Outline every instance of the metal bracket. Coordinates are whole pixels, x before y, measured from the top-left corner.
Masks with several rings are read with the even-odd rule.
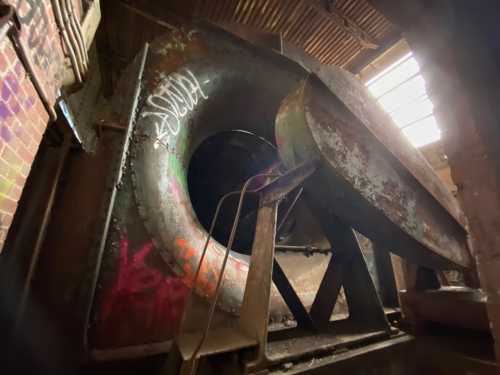
[[[283,197],[301,184],[317,170],[317,163],[313,161],[301,165],[261,187],[250,192],[260,194],[260,202],[249,270],[239,318],[234,326],[228,323],[222,328],[216,328],[210,331],[218,294],[226,263],[223,262],[219,275],[215,296],[210,306],[207,323],[201,325],[198,317],[191,312],[193,294],[186,309],[180,333],[175,340],[173,349],[170,353],[165,373],[195,374],[199,367],[201,358],[231,352],[240,352],[245,349],[246,356],[238,358],[243,361],[244,373],[257,373],[266,369],[272,360],[267,356],[269,314],[271,287],[274,282],[298,323],[298,328],[312,332],[330,325],[330,318],[341,287],[344,286],[350,313],[349,321],[366,330],[371,335],[385,331],[387,338],[390,332],[389,326],[353,230],[332,215],[326,215],[323,221],[325,231],[334,248],[331,260],[309,314],[288,280],[285,273],[274,257],[278,204]],[[240,207],[245,193],[253,178],[246,182],[240,194]],[[238,225],[239,212],[238,208],[233,228]],[[218,206],[212,227],[218,215],[223,198]],[[227,248],[228,253],[232,245],[231,235]],[[203,252],[205,253],[211,234],[211,230]],[[196,273],[193,283],[193,289],[198,278]],[[185,331],[185,327],[190,327],[190,332]],[[202,254],[200,266],[204,259]]]

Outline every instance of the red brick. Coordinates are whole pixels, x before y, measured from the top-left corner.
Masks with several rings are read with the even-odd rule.
[[[19,186],[24,186],[25,182],[26,182],[27,174],[24,176],[20,174],[18,174],[15,180],[16,184]]]
[[[23,125],[27,123],[30,121],[29,118],[28,114],[24,111],[18,114],[15,121],[16,125],[15,127],[17,127],[17,125],[21,126],[22,128],[26,127]]]
[[[21,141],[26,148],[31,151],[30,146],[32,142],[32,138],[26,131],[23,126],[17,125],[14,131],[14,133]]]
[[[31,167],[32,163],[23,165],[21,171],[21,175],[25,178],[27,178],[31,169]]]
[[[31,81],[31,80],[26,77],[21,83],[21,85],[23,88],[25,93],[28,97],[32,97],[36,100],[37,97],[37,93]]]
[[[5,177],[9,179],[13,179],[16,180],[16,179],[20,174],[20,168],[19,170],[14,168],[10,166],[9,166],[6,174],[4,174]],[[17,184],[17,181],[16,182]]]
[[[0,52],[0,72],[4,73],[5,72],[7,71],[8,63],[7,64],[7,59],[4,53],[2,52]]]
[[[38,120],[36,124],[37,129],[41,132],[42,136],[44,134],[47,128],[48,124],[48,118],[44,119],[45,118],[39,118],[39,122]]]
[[[11,138],[7,144],[0,136],[0,175],[15,183],[9,194],[10,198],[5,196],[0,196],[0,212],[12,214],[0,217],[1,225],[6,230],[0,232],[0,251],[2,246],[16,206],[15,202],[21,194],[34,157],[39,147],[40,142],[49,121],[49,115],[43,106],[33,85],[24,68],[20,62],[10,41],[7,38],[0,42],[0,77],[5,78],[7,73],[10,72],[8,85],[13,94],[5,104],[9,112],[6,117],[2,119],[2,127],[5,126],[11,134]],[[49,69],[43,69],[35,65],[35,74],[40,77],[43,88],[51,102],[55,102],[62,77],[60,69],[64,56],[62,49],[62,42],[60,38],[50,2],[43,1],[48,17],[48,23],[43,29],[37,18],[23,28],[21,38],[23,43],[27,47],[27,38],[41,36],[45,41],[45,48],[52,52],[52,61],[49,61]],[[18,11],[21,16],[26,14],[29,10],[29,3],[25,1],[7,0],[10,4],[18,5]],[[34,17],[40,17],[39,11]],[[12,74],[16,80],[10,78]]]
[[[39,146],[40,143],[33,140],[32,139],[27,148],[31,153],[36,154],[38,150]]]
[[[11,112],[14,116],[16,116],[22,111],[23,111],[22,107],[21,107],[19,102],[15,96],[11,96],[9,100],[8,101],[8,105]]]
[[[7,103],[0,99],[0,113],[2,114],[4,123],[9,123],[7,122],[11,121],[12,114]]]
[[[34,157],[34,154],[29,152],[25,147],[21,145],[18,150],[17,152],[18,154],[27,164],[31,165],[33,161]]]
[[[26,130],[36,143],[40,143],[43,133],[38,128],[34,126],[33,122],[29,122],[25,124],[25,128]]]
[[[12,180],[2,177],[0,177],[0,194],[2,194],[9,197],[15,185],[15,182]]]
[[[22,75],[18,77],[20,86],[20,91],[25,99],[26,101],[26,98],[30,97],[29,93],[28,92],[30,89],[29,85],[30,81],[25,74],[22,74]]]
[[[9,228],[11,223],[12,223],[13,217],[13,215],[5,213],[1,213],[3,214],[0,214],[0,226],[7,229]]]
[[[13,64],[18,58],[13,48],[11,43],[8,43],[6,47],[4,52],[7,59],[7,61],[9,64]]]
[[[8,176],[8,171],[9,173],[10,168],[6,162],[4,160],[0,159],[0,175],[6,177]]]
[[[34,97],[26,95],[24,95],[23,98],[23,107],[25,111],[30,111],[31,109],[34,105],[37,99]]]
[[[8,143],[7,143],[9,148],[10,147],[15,153],[17,156],[19,148],[22,144],[21,140],[17,137],[13,136],[12,137]]]
[[[12,150],[10,146],[9,147],[5,147],[5,148],[2,153],[2,159],[12,168],[19,170],[22,166],[22,161],[16,153]]]
[[[18,77],[20,83],[21,81],[25,79],[26,75],[26,72],[21,62],[22,61],[17,61],[15,64],[13,69],[16,76]]]
[[[19,93],[20,89],[20,83],[17,77],[13,72],[11,69],[4,77],[4,82],[6,82],[8,86],[12,90],[10,90],[12,94],[16,95]]]
[[[18,202],[21,196],[22,192],[22,188],[17,185],[14,185],[11,190],[9,196],[11,199],[17,202]]]
[[[15,212],[17,206],[17,202],[7,197],[0,194],[0,209],[5,212],[14,214],[13,213]]]
[[[48,114],[46,110],[42,104],[40,100],[39,103],[38,101],[39,105],[37,105],[37,109],[41,120],[42,120],[43,123],[47,123],[49,119]]]

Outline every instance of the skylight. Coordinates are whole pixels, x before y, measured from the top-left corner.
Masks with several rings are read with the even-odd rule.
[[[420,68],[412,53],[409,53],[384,70],[366,83],[368,89],[381,105],[386,112],[391,116],[395,123],[408,138],[414,147],[421,147],[436,141],[440,139],[441,133],[433,113],[433,105],[427,94],[424,80],[420,72]]]

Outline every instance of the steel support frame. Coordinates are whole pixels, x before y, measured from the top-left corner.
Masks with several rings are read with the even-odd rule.
[[[358,254],[359,247],[355,244],[356,240],[355,235],[350,228],[341,222],[339,227],[332,229],[330,224],[335,222],[335,217],[325,218],[325,225],[329,227],[328,231],[344,233],[342,239],[336,238],[339,234],[332,233],[328,235],[333,244],[334,257],[341,246],[335,244],[342,243],[352,247],[354,253],[345,259],[340,255],[336,256],[343,261],[344,266],[336,268],[343,269],[348,269],[347,275],[340,277],[336,280],[332,280],[328,277],[324,279],[322,284],[327,282],[337,286],[338,290],[343,285],[345,289],[351,289],[348,285],[354,285],[353,292],[345,292],[352,296],[347,298],[357,307],[351,307],[351,317],[364,322],[364,317],[370,315],[371,308],[376,312],[372,321],[373,327],[380,327],[383,332],[388,332],[387,323],[377,306],[381,304],[370,285],[366,290],[360,287],[352,280],[362,281],[361,285],[367,280],[371,284],[368,273],[362,270],[352,275],[350,271],[356,265],[366,268],[362,254]],[[305,308],[299,304],[300,300],[297,296],[287,279],[285,274],[277,267],[273,267],[273,278],[289,307],[295,305],[295,309],[290,308],[296,319],[300,324],[300,328],[304,328],[312,330],[313,327],[325,324],[328,308],[322,306],[319,301],[315,311],[322,311],[323,317],[318,317],[314,323],[314,314],[307,316]],[[327,292],[321,293],[321,287],[317,300],[328,299],[321,296],[324,293],[327,298],[328,288],[323,287]],[[357,295],[358,291],[363,297],[370,296],[368,301],[360,301]],[[340,273],[331,271],[330,270],[329,275],[337,275]],[[335,267],[335,262],[328,267]],[[332,306],[334,306],[330,300],[328,303]],[[286,297],[287,290],[290,295]],[[280,276],[284,281],[280,282]]]
[[[118,119],[120,123],[127,124],[124,127],[125,133],[123,139],[123,144],[116,165],[116,172],[110,180],[110,190],[102,226],[102,232],[99,233],[92,266],[89,270],[89,280],[83,285],[81,301],[83,308],[82,324],[83,328],[82,343],[83,355],[90,356],[88,329],[90,325],[93,305],[95,299],[99,275],[101,268],[104,253],[110,229],[112,216],[115,208],[115,203],[118,192],[122,184],[123,175],[126,167],[126,163],[129,153],[129,148],[135,124],[135,114],[138,106],[144,70],[149,51],[149,44],[145,44],[141,51],[124,73],[133,78],[128,83],[125,87],[126,91],[123,93],[123,97],[113,103],[114,110],[120,114]]]
[[[313,337],[318,334],[342,332],[345,336],[350,327],[355,327],[357,335],[353,335],[353,342],[363,342],[390,338],[391,330],[369,273],[354,231],[335,216],[314,211],[322,221],[324,230],[333,246],[331,259],[309,313],[300,300],[284,271],[274,257],[278,205],[280,200],[315,172],[317,163],[313,161],[300,165],[270,183],[260,190],[260,204],[257,216],[257,223],[250,264],[240,316],[235,326],[217,327],[205,336],[199,334],[210,326],[211,314],[207,323],[203,322],[187,307],[180,332],[175,341],[165,369],[166,373],[194,374],[203,367],[201,360],[227,353],[236,354],[236,362],[242,364],[243,370],[233,361],[229,361],[225,371],[241,371],[246,374],[268,373],[269,367],[283,361],[287,356],[269,356],[267,352],[270,298],[273,280],[297,322],[297,327],[284,333],[286,341],[306,335]],[[339,324],[330,321],[341,287],[344,288],[349,308],[349,318]],[[322,353],[335,348],[337,344],[328,338],[315,346],[306,348],[305,352]],[[305,351],[300,349],[288,354],[292,358],[302,357]],[[349,345],[350,339],[342,341],[342,345]]]

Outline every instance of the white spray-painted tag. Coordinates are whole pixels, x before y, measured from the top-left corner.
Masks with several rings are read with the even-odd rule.
[[[208,99],[195,75],[188,69],[186,68],[181,72],[172,73],[163,80],[157,92],[149,96],[146,101],[149,108],[140,115],[143,117],[154,116],[155,134],[156,138],[153,146],[156,150],[160,144],[168,145],[169,140],[171,136],[176,136],[180,130],[180,120],[191,112],[200,99]],[[203,83],[208,83],[208,80]]]

